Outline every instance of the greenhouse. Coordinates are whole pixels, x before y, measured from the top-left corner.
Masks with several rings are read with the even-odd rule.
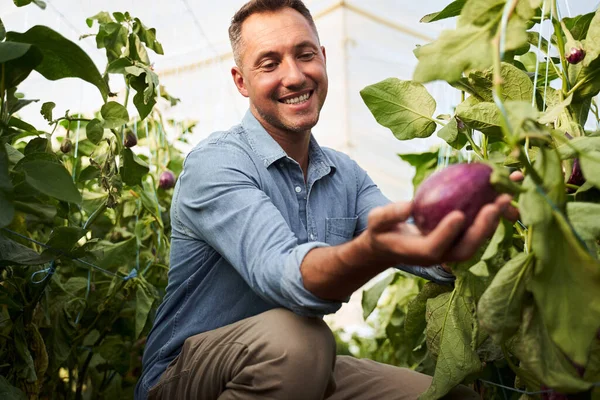
[[[144,2],[137,0],[12,0],[0,6],[0,399],[331,399],[600,399],[600,5],[597,0],[371,0],[251,0]]]

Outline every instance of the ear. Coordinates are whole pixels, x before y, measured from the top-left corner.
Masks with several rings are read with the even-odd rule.
[[[321,49],[325,63],[326,63],[326,51],[324,46],[321,46]]]
[[[239,92],[245,97],[249,97],[248,91],[245,84],[245,80],[242,72],[240,68],[236,66],[234,66],[231,70],[231,74],[234,82]]]

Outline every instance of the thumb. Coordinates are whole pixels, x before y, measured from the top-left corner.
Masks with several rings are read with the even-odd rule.
[[[369,229],[375,232],[383,232],[388,231],[394,227],[399,223],[407,220],[411,214],[412,210],[412,202],[398,202],[375,208],[369,213],[368,222]]]

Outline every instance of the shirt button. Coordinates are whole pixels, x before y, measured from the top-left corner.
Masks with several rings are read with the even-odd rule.
[[[295,189],[296,193],[300,193],[302,190],[303,189],[299,186],[296,186]]]
[[[315,240],[315,235],[311,233],[310,235],[310,239],[313,240]]]

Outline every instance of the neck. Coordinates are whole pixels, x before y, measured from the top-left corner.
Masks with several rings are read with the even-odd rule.
[[[311,135],[310,131],[302,132],[285,132],[287,133],[266,130],[282,148],[290,158],[294,159],[300,165],[306,180],[309,159],[308,157],[309,147]]]

